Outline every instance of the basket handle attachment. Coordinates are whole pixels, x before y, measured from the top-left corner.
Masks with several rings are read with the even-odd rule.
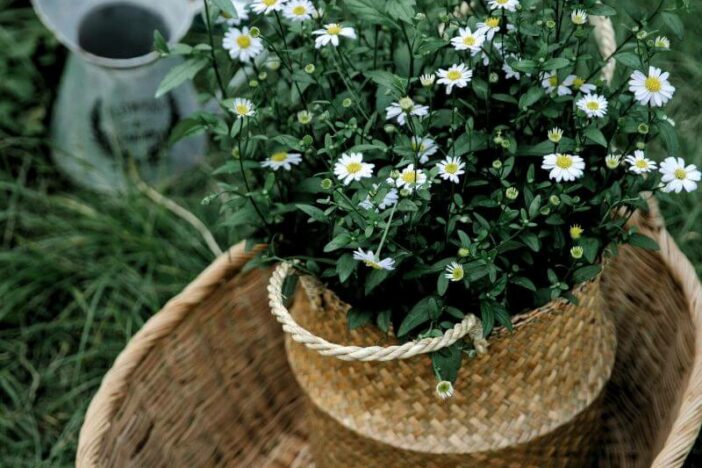
[[[285,279],[294,272],[294,265],[288,261],[278,265],[273,272],[268,285],[269,303],[271,308],[271,312],[282,325],[283,330],[290,335],[293,340],[315,351],[324,356],[329,356],[346,361],[388,361],[404,359],[440,350],[449,346],[466,337],[472,341],[476,351],[480,354],[486,353],[488,344],[483,335],[482,324],[479,318],[472,314],[467,314],[463,320],[451,329],[446,331],[443,336],[412,341],[400,345],[363,347],[355,346],[346,346],[330,342],[321,337],[315,335],[297,323],[284,305],[283,286]]]

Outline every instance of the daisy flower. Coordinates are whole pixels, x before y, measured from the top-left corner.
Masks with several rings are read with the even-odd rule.
[[[512,12],[516,11],[517,7],[521,4],[518,0],[490,0],[488,5],[491,10],[498,9],[503,9]]]
[[[433,139],[429,138],[423,138],[413,137],[410,143],[412,150],[416,153],[419,158],[419,163],[426,164],[428,161],[430,156],[434,155],[438,151],[438,147]]]
[[[669,39],[667,37],[663,36],[657,36],[654,42],[654,47],[659,49],[663,49],[667,50],[670,49],[671,44]]]
[[[336,23],[325,24],[324,29],[315,30],[311,33],[318,36],[315,40],[315,47],[318,49],[331,43],[334,47],[338,47],[339,43],[339,35],[354,40],[357,38],[355,30],[350,27],[345,27]]]
[[[434,84],[436,79],[436,75],[432,74],[424,74],[420,76],[420,82],[423,87],[428,88],[432,87]]]
[[[465,173],[464,169],[466,165],[457,157],[448,157],[437,164],[439,171],[439,175],[442,179],[450,181],[454,183],[459,183],[459,176]]]
[[[254,105],[250,100],[243,98],[235,98],[230,109],[239,119],[246,117],[251,117],[255,115],[255,109]]]
[[[429,107],[415,104],[413,100],[409,97],[405,97],[394,103],[386,108],[386,120],[396,119],[399,125],[404,126],[406,123],[406,119],[408,115],[422,118],[429,114]]]
[[[364,252],[360,247],[358,250],[353,252],[353,257],[355,260],[364,262],[365,265],[371,268],[378,270],[393,270],[395,266],[395,261],[391,258],[380,259],[370,250]]]
[[[280,11],[283,9],[286,0],[257,0],[252,3],[252,8],[255,13],[260,14],[268,14],[275,11]]]
[[[636,150],[634,155],[630,155],[626,156],[625,161],[630,164],[630,171],[631,171],[637,174],[644,174],[656,169],[657,165],[654,161],[646,158],[644,152],[640,150]]]
[[[571,87],[575,90],[583,93],[584,94],[590,94],[596,90],[596,86],[592,84],[586,82],[584,78],[574,75],[569,75],[564,81],[565,86]]]
[[[572,95],[572,91],[569,84],[565,80],[561,83],[559,80],[557,73],[554,71],[544,75],[542,79],[542,87],[550,94],[557,92],[557,95],[560,96]]]
[[[377,207],[380,211],[390,207],[394,205],[398,202],[399,198],[398,192],[396,188],[391,188],[380,202]],[[373,208],[373,204],[369,195],[367,198],[358,205],[365,209],[369,210]],[[376,191],[381,187],[377,184],[373,184],[373,190]]]
[[[439,78],[438,83],[446,85],[446,94],[451,94],[453,87],[465,88],[472,79],[473,71],[467,68],[465,64],[456,64],[451,66],[448,70],[440,69],[438,70],[437,74]]]
[[[488,41],[492,41],[496,33],[500,31],[501,18],[497,17],[489,17],[483,22],[477,23],[477,29],[476,33],[484,35]]]
[[[223,48],[227,50],[231,58],[240,60],[242,62],[247,62],[261,53],[264,49],[261,39],[251,35],[248,26],[242,29],[234,28],[230,28],[225,35],[223,39]]]
[[[302,156],[298,153],[276,152],[267,159],[261,162],[261,166],[273,169],[275,171],[281,168],[285,170],[290,171],[293,165],[299,165],[302,160]]]
[[[404,188],[410,191],[410,192],[426,183],[427,177],[423,170],[419,169],[415,169],[414,164],[409,164],[400,174],[396,181],[397,188]]]
[[[555,154],[546,155],[543,160],[542,169],[550,171],[549,178],[559,182],[564,181],[568,182],[576,180],[584,175],[585,163],[581,157],[576,155],[564,154],[559,153]]]
[[[549,140],[550,141],[555,144],[559,143],[562,139],[564,133],[562,129],[555,127],[547,132],[547,136]]]
[[[649,68],[648,75],[644,75],[641,71],[636,71],[632,73],[629,83],[629,91],[633,93],[637,101],[643,105],[649,105],[653,107],[660,107],[667,103],[674,95],[676,89],[669,83],[669,72],[663,72],[658,68],[651,66]]]
[[[336,163],[334,167],[334,173],[345,185],[349,185],[352,181],[359,181],[364,178],[372,177],[373,173],[374,164],[363,162],[363,155],[360,153],[344,153],[340,159]]]
[[[663,176],[661,181],[667,184],[662,191],[679,193],[684,190],[687,192],[691,192],[697,189],[698,183],[702,177],[702,175],[695,165],[686,165],[685,161],[681,158],[671,157],[667,157],[660,166],[660,171]]]
[[[464,277],[464,269],[462,265],[456,262],[453,262],[446,267],[445,277],[453,282],[457,282],[461,281]]]
[[[285,4],[283,15],[288,19],[294,22],[302,22],[311,19],[315,11],[313,4],[308,0],[292,0]]]
[[[473,33],[470,28],[460,28],[458,32],[460,34],[453,38],[451,42],[455,49],[461,51],[466,50],[470,50],[473,56],[480,52],[481,48],[485,41],[485,35],[479,30]]]
[[[608,106],[608,102],[605,97],[597,94],[589,94],[577,101],[576,106],[587,115],[588,118],[602,118],[607,114]]]
[[[586,24],[588,17],[587,13],[584,10],[580,9],[576,9],[578,10],[574,10],[571,14],[571,20],[573,24],[581,26],[582,25]]]
[[[610,154],[605,157],[605,165],[611,170],[618,168],[621,162],[622,156],[620,155]]]

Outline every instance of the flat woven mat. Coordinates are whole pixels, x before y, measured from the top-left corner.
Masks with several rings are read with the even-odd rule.
[[[117,359],[91,403],[81,431],[76,463],[78,467],[196,467],[233,466],[268,467],[308,466],[312,464],[307,441],[304,398],[287,364],[281,328],[270,315],[266,291],[268,272],[240,272],[248,256],[240,244],[221,257],[147,323]],[[661,252],[647,252],[625,246],[606,271],[602,285],[608,309],[617,322],[618,351],[613,376],[605,391],[605,408],[601,417],[606,430],[600,445],[597,466],[635,466],[680,467],[695,441],[702,419],[702,307],[700,282],[688,260],[683,256],[663,226],[660,217],[655,213],[635,220],[644,232],[658,240]]]

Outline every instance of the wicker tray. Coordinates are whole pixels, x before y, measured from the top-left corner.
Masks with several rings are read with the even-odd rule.
[[[248,257],[238,245],[214,263],[145,325],[114,363],[90,405],[80,434],[77,467],[116,467],[309,466],[312,462],[307,445],[302,393],[288,368],[280,327],[270,315],[266,297],[267,272],[256,271],[242,274],[241,267]],[[662,226],[661,218],[654,214],[636,221],[644,231],[659,241],[661,252],[647,252],[625,247],[607,272],[602,284],[609,309],[616,319],[619,344],[614,373],[605,395],[606,403],[602,417],[607,433],[601,444],[598,466],[681,466],[694,443],[702,421],[702,294],[697,275]]]

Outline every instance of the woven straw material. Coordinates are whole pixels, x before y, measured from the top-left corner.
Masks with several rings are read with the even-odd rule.
[[[270,315],[265,288],[269,278],[265,272],[240,273],[247,256],[239,245],[217,261],[145,325],[116,360],[90,405],[80,435],[76,464],[79,468],[108,467],[306,467],[312,464],[309,438],[310,424],[305,418],[303,394],[287,364],[281,327]],[[702,295],[696,273],[656,218],[639,220],[662,247],[660,252],[645,252],[627,247],[609,264],[601,283],[606,307],[616,319],[618,352],[610,384],[604,389],[603,434],[596,456],[600,466],[671,468],[681,466],[695,440],[702,421]],[[360,452],[342,462],[363,466]],[[310,432],[318,434],[327,422],[319,418]],[[337,435],[352,444],[345,430]],[[588,460],[573,460],[573,466],[585,465]],[[454,466],[471,465],[457,460]],[[365,446],[376,442],[363,439]],[[324,440],[333,442],[334,433]]]
[[[368,466],[394,466],[398,460],[405,460],[404,450],[416,451],[414,462],[423,466],[431,462],[451,466],[458,458],[441,454],[459,454],[461,459],[509,461],[537,466],[562,454],[564,465],[590,451],[590,446],[584,443],[595,439],[597,425],[585,425],[574,433],[570,427],[562,428],[584,411],[598,415],[602,409],[595,403],[610,375],[614,363],[616,344],[614,326],[602,311],[598,279],[575,291],[579,305],[556,301],[541,309],[512,335],[506,333],[489,342],[489,352],[474,359],[465,359],[459,373],[454,398],[444,403],[434,393],[436,383],[429,358],[425,356],[387,362],[348,362],[324,356],[288,338],[286,342],[289,362],[298,381],[316,407],[349,431],[389,446],[385,450],[363,448],[359,438],[350,443],[341,441],[336,429],[312,434],[317,443],[313,454],[334,461],[320,466],[336,466],[355,451],[366,453]],[[301,327],[327,340],[363,347],[393,342],[373,326],[349,332],[346,322],[348,306],[309,277],[304,277],[291,314]],[[330,426],[315,422],[317,412],[311,414],[312,426]],[[328,436],[340,444],[320,440]],[[549,442],[550,446],[529,446]]]

